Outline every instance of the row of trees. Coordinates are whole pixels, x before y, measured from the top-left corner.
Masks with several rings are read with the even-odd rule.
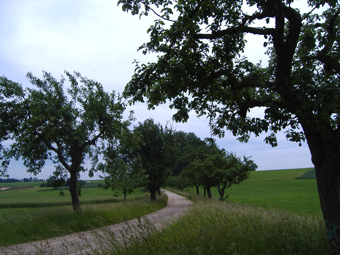
[[[257,166],[253,161],[246,157],[242,159],[236,156],[235,154],[226,152],[224,149],[219,149],[213,139],[206,139],[202,141],[198,138],[199,142],[194,145],[189,145],[189,147],[185,148],[186,153],[182,154],[179,162],[183,164],[183,160],[187,163],[182,172],[177,176],[172,176],[168,181],[168,185],[182,190],[189,186],[195,186],[197,195],[199,195],[199,188],[201,185],[204,189],[204,196],[207,192],[208,197],[212,199],[211,188],[215,186],[219,193],[221,202],[229,196],[224,193],[232,184],[238,184],[248,178],[250,171],[256,171]]]
[[[206,139],[203,141],[193,133],[187,133],[180,131],[176,131],[167,126],[163,127],[159,124],[154,123],[153,119],[148,119],[134,128],[129,138],[124,141],[120,141],[120,144],[112,147],[105,156],[105,164],[101,162],[99,169],[106,174],[104,188],[116,189],[123,192],[125,201],[126,195],[132,192],[135,187],[143,186],[150,192],[151,200],[155,200],[157,192],[159,193],[162,186],[167,185],[171,185],[181,189],[190,186],[195,186],[198,193],[198,187],[202,185],[211,199],[211,187],[216,186],[220,194],[220,200],[226,200],[225,190],[233,184],[238,184],[247,178],[250,170],[255,170],[257,167],[253,161],[246,157],[242,160],[231,153],[227,153],[224,149],[220,150],[212,139]],[[178,180],[174,186],[174,180]]]
[[[4,178],[6,179],[0,178],[0,183],[4,183],[17,182],[31,182],[46,181],[43,179],[39,179],[35,177],[32,177],[28,178],[19,179],[13,178]]]
[[[68,182],[74,212],[81,212],[79,197],[81,184],[79,180],[80,173],[88,170],[89,176],[93,176],[94,172],[101,171],[105,180],[103,187],[123,191],[124,198],[138,186],[145,186],[151,195],[151,200],[155,200],[157,193],[170,175],[180,175],[184,169],[187,176],[193,175],[207,189],[209,196],[213,181],[209,179],[213,174],[217,176],[217,168],[222,178],[222,172],[237,165],[227,166],[234,156],[218,149],[212,140],[202,141],[194,134],[174,131],[169,125],[163,127],[152,120],[148,119],[131,129],[130,125],[134,119],[131,112],[128,120],[123,120],[123,116],[126,106],[121,96],[114,93],[105,92],[101,84],[82,76],[78,73],[65,72],[70,87],[65,91],[64,87],[65,77],[58,81],[50,74],[44,71],[42,79],[35,77],[29,72],[27,76],[34,87],[23,89],[20,84],[10,81],[2,76],[0,80],[0,118],[1,122],[0,145],[1,174],[5,175],[11,158],[23,160],[28,172],[38,174],[42,170],[47,159],[55,163],[55,171],[48,181],[56,189]],[[90,159],[91,165],[90,170],[84,167],[86,158]],[[217,186],[222,193],[227,185],[222,182]],[[8,147],[3,147],[2,142],[8,140],[12,144]],[[242,179],[239,175],[233,182],[238,183]],[[196,171],[199,178],[192,173]]]

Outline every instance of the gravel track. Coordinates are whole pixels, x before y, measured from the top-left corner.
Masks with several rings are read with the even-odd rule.
[[[113,237],[122,243],[126,243],[129,238],[133,238],[142,234],[139,230],[144,228],[147,225],[154,227],[158,229],[161,228],[173,220],[177,219],[191,208],[193,207],[193,203],[189,200],[172,192],[164,190],[163,192],[168,196],[168,203],[166,207],[162,209],[142,217],[142,218],[132,220],[118,224],[83,232],[76,233],[60,237],[53,238],[45,240],[21,244],[5,247],[0,247],[0,254],[16,255],[47,254],[100,254],[100,250],[110,243],[108,236]]]

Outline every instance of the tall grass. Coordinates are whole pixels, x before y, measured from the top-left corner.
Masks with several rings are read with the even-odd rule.
[[[262,254],[328,254],[328,247],[324,224],[321,216],[310,215],[302,216],[300,215],[272,209],[264,209],[254,206],[237,204],[230,202],[220,202],[217,200],[199,199],[196,203],[195,208],[185,216],[172,225],[163,230],[156,231],[152,226],[146,227],[141,227],[135,232],[144,232],[143,236],[139,238],[134,238],[121,243],[129,243],[129,245],[121,245],[116,241],[112,240],[112,244],[109,249],[99,252],[101,254]]]
[[[9,208],[0,210],[0,246],[10,245],[45,239],[77,232],[84,231],[96,228],[118,223],[142,216],[165,207],[167,203],[167,198],[164,194],[154,202],[150,201],[149,195],[146,194],[143,199],[136,200],[124,203],[88,204],[82,206],[82,214],[78,215],[74,214],[72,206],[60,206],[36,208]]]

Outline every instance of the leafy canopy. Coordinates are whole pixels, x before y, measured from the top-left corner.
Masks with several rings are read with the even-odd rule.
[[[257,136],[263,132],[268,133],[265,141],[273,146],[277,146],[276,133],[284,129],[289,140],[301,143],[306,137],[300,126],[313,126],[315,132],[323,132],[327,140],[338,127],[340,91],[338,85],[340,70],[340,52],[339,48],[340,32],[339,4],[336,0],[324,1],[315,0],[307,1],[310,7],[304,12],[293,7],[295,1],[267,1],[259,0],[237,1],[197,1],[143,0],[119,0],[123,10],[141,16],[153,13],[159,17],[149,29],[150,41],[140,47],[144,54],[151,52],[159,54],[156,62],[144,64],[137,62],[134,75],[126,87],[124,95],[132,98],[132,102],[147,100],[149,109],[170,101],[170,107],[177,110],[173,117],[177,121],[187,121],[190,111],[194,111],[200,116],[207,115],[210,119],[214,135],[224,136],[225,128],[230,130],[242,141],[248,141],[251,133]],[[245,34],[252,34],[263,38],[270,60],[266,68],[259,63],[253,63],[242,56],[246,43]],[[264,117],[250,117],[249,110],[264,106]],[[266,25],[258,25],[258,21],[266,21]],[[322,6],[324,11],[318,11]]]
[[[91,158],[92,166],[89,172],[90,177],[96,170],[95,166],[98,162],[98,156],[105,148],[109,142],[120,138],[124,130],[126,130],[132,119],[131,114],[129,120],[123,121],[123,114],[125,106],[120,95],[105,92],[101,84],[82,76],[78,73],[65,72],[65,77],[58,81],[49,73],[43,72],[43,79],[36,78],[32,73],[28,73],[27,77],[33,86],[28,88],[24,89],[19,84],[8,81],[3,77],[1,81],[7,84],[1,83],[1,108],[8,111],[1,111],[1,142],[8,140],[13,141],[9,148],[3,148],[2,174],[7,170],[9,158],[13,157],[17,160],[21,158],[29,173],[38,174],[42,169],[46,160],[52,160],[57,166],[56,170],[60,172],[66,171],[78,174],[79,172],[87,170],[83,167],[86,154]],[[64,85],[66,78],[69,82],[69,88],[65,90]]]

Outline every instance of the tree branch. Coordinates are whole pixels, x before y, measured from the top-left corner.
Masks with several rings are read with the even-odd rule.
[[[327,38],[327,42],[324,47],[321,51],[322,54],[327,54],[330,50],[331,49],[334,42],[336,38],[335,25],[336,20],[338,17],[340,13],[340,9],[338,9],[338,10],[330,20],[329,27],[328,25],[327,31],[328,33]]]
[[[94,138],[84,143],[80,146],[80,149],[83,151],[85,147],[89,146],[90,145],[95,145],[95,142],[100,138],[103,133],[104,132],[100,132],[99,134],[93,137]]]
[[[50,143],[46,142],[45,141],[46,146],[51,150],[55,152],[58,156],[58,158],[60,162],[65,168],[66,169],[69,171],[71,171],[71,167],[70,166],[66,161],[63,156],[61,150],[58,148],[60,147],[58,143],[57,142],[58,149],[52,146]]]
[[[275,31],[275,29],[269,28],[263,29],[265,28],[257,28],[240,25],[241,26],[235,27],[234,27],[219,31],[216,32],[212,32],[211,34],[198,34],[193,37],[196,39],[215,39],[220,38],[226,35],[231,34],[239,33],[239,32],[256,34],[261,35],[273,35],[273,34]]]
[[[334,70],[340,75],[340,63],[335,59],[330,56],[328,56],[321,51],[321,52],[318,53],[314,58],[320,61],[326,65],[330,68]]]

